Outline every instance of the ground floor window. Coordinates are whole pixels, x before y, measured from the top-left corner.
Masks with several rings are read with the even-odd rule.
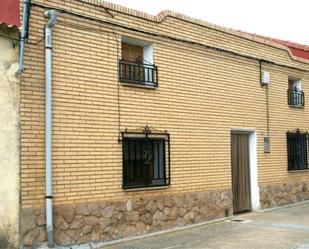
[[[288,158],[288,170],[300,170],[307,169],[308,167],[308,133],[306,132],[302,132],[298,129],[294,132],[287,132],[287,136]]]
[[[123,189],[150,187],[163,186],[170,185],[170,147],[169,134],[165,132],[152,131],[147,125],[144,130],[140,132],[136,131],[128,131],[122,132],[123,165]]]

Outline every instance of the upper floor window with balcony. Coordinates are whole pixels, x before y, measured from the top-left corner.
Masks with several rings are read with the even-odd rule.
[[[149,42],[144,41],[127,37],[122,37],[122,57],[119,63],[119,78],[120,82],[133,84],[145,86],[156,87],[158,86],[158,71],[157,66],[153,64],[153,44]]]
[[[293,77],[289,77],[288,80],[289,85],[288,92],[288,103],[290,106],[297,107],[303,107],[305,103],[305,98],[304,93],[301,88],[301,80]]]

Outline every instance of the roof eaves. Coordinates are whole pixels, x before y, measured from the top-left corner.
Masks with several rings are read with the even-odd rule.
[[[160,22],[164,21],[168,17],[172,17],[177,18],[181,20],[187,21],[195,24],[227,33],[241,37],[274,47],[285,50],[295,59],[303,62],[308,63],[308,59],[303,58],[294,56],[288,47],[292,47],[306,51],[309,51],[309,46],[289,42],[290,45],[287,45],[288,41],[284,41],[277,39],[241,31],[225,27],[210,23],[206,21],[192,17],[170,10],[166,10],[162,11],[156,16],[140,11],[135,10],[127,7],[112,3],[101,0],[79,0],[82,2],[88,3],[99,6],[103,7],[110,10],[142,18],[151,21],[156,22]]]

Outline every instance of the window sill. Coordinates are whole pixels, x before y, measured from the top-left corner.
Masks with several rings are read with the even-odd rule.
[[[129,192],[142,191],[154,190],[161,189],[166,189],[170,187],[170,185],[166,185],[164,186],[150,187],[136,188],[128,189],[124,189],[125,192]]]
[[[157,86],[144,84],[132,83],[121,82],[121,85],[129,87],[135,87],[139,88],[150,89],[154,90],[159,87]]]
[[[288,170],[289,173],[293,173],[304,172],[309,172],[309,168],[305,169],[301,169],[295,170]]]
[[[301,105],[289,105],[289,107],[294,108],[302,109],[305,107]]]

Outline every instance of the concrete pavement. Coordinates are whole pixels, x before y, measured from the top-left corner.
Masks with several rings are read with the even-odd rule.
[[[309,202],[273,210],[268,212],[262,212],[250,213],[236,216],[234,219],[208,225],[203,225],[188,229],[166,233],[154,236],[147,237],[107,246],[100,247],[106,249],[204,249],[269,249],[309,249]]]

